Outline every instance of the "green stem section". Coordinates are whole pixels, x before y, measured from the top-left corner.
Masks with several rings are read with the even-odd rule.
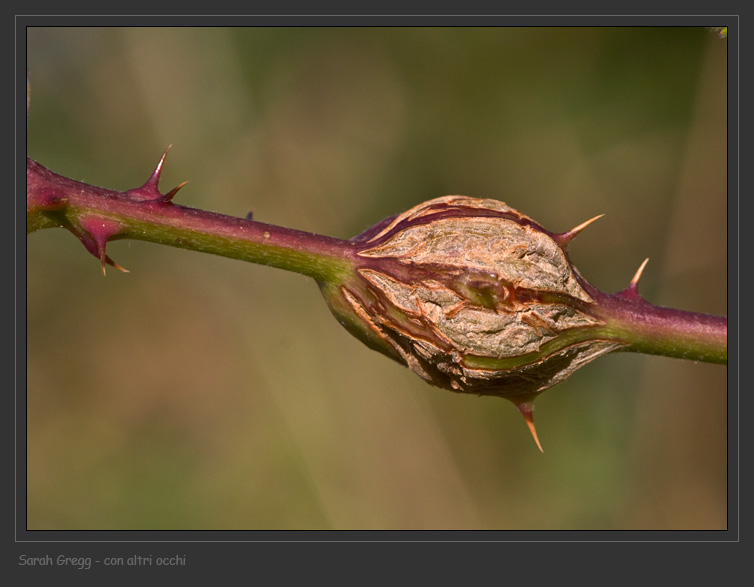
[[[623,293],[610,296],[602,293],[597,301],[597,311],[607,325],[596,331],[596,335],[625,343],[623,350],[727,365],[727,318],[723,317],[682,311],[653,305],[635,295]]]
[[[129,238],[214,254],[300,273],[324,282],[340,282],[353,272],[354,245],[348,241],[176,205],[170,201],[171,194],[163,195],[155,189],[160,167],[144,187],[126,192],[117,192],[74,181],[54,173],[31,159],[27,159],[27,233],[43,228],[64,227],[75,233],[95,256],[100,245],[103,258],[106,241]],[[99,226],[102,234],[96,233]]]

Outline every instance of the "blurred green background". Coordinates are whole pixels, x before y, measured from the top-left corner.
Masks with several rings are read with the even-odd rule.
[[[107,253],[131,273],[110,270],[103,279],[99,264],[70,233],[59,230],[30,234],[27,254],[28,316],[28,529],[726,529],[726,367],[620,353],[597,360],[539,398],[535,418],[545,452],[540,455],[514,405],[499,399],[459,395],[430,387],[406,369],[358,343],[332,318],[312,280],[275,269],[134,241],[112,242]],[[163,172],[162,191],[191,179],[176,199],[181,204],[287,226],[347,238],[426,199],[451,194],[498,198],[556,231],[564,231],[599,213],[607,214],[573,243],[570,255],[586,279],[609,293],[625,288],[643,258],[650,257],[640,290],[653,303],[701,312],[727,314],[726,40],[700,28],[29,28],[27,34],[31,103],[27,154],[55,172],[122,191],[143,184],[167,145],[174,145]]]

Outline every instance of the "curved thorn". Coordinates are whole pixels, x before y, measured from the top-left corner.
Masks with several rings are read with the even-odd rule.
[[[189,183],[189,181],[184,181],[164,195],[164,199],[167,200],[171,200],[179,190]]]
[[[643,271],[649,260],[647,257],[640,266],[636,272],[629,285],[629,289],[634,290],[632,291],[638,292],[638,283]]]
[[[130,273],[130,271],[128,270],[116,263],[111,260],[109,260],[109,263],[116,269],[122,272],[126,273]]]
[[[600,218],[604,216],[604,214],[600,214],[582,223],[569,231],[555,235],[555,239],[562,248],[564,248],[582,231],[588,226]]]
[[[105,254],[105,250],[103,247],[99,252],[99,257],[101,261],[103,276],[106,276],[106,265],[109,265],[118,270],[125,273],[129,273],[129,270],[126,269],[113,261],[110,257]]]

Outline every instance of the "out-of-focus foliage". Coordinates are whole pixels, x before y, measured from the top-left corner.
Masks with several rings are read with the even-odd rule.
[[[28,238],[28,438],[28,528],[33,529],[284,529],[288,528],[721,529],[726,527],[726,368],[623,353],[600,359],[539,399],[535,418],[545,453],[538,452],[513,405],[498,399],[463,396],[430,387],[404,368],[359,344],[332,319],[312,280],[281,271],[139,242],[113,242],[107,252],[132,273],[102,275],[98,264],[66,231],[43,231]],[[599,213],[607,215],[572,243],[571,259],[593,284],[609,293],[624,288],[645,256],[651,260],[642,280],[642,294],[653,303],[701,312],[726,314],[726,41],[702,28],[85,28],[29,28],[28,63],[32,91],[28,125],[28,155],[60,174],[118,190],[143,184],[167,144],[174,144],[163,174],[163,189],[191,179],[176,199],[181,203],[241,217],[253,209],[255,219],[345,238],[422,201],[449,193],[500,199],[554,231],[564,231]]]

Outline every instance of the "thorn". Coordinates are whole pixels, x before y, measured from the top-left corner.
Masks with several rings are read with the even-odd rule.
[[[85,217],[80,220],[80,226],[71,229],[81,241],[90,253],[100,259],[103,275],[106,275],[106,265],[108,264],[119,270],[127,273],[128,271],[113,261],[106,253],[106,245],[109,239],[120,232],[121,226],[116,222],[90,217]]]
[[[104,276],[106,276],[106,265],[109,264],[114,268],[120,271],[125,273],[129,273],[129,271],[123,267],[113,261],[110,257],[106,255],[105,248],[105,242],[101,246],[99,241],[95,237],[95,241],[96,247],[98,251],[101,262],[102,271]]]
[[[144,187],[150,186],[157,189],[163,165],[165,160],[168,153],[172,147],[172,145],[168,145],[160,159],[154,171],[150,177],[146,182]]]
[[[604,216],[604,214],[601,214],[586,221],[569,231],[560,234],[554,235],[555,239],[564,250],[568,245],[578,234],[595,221]]]
[[[245,219],[249,221],[253,221],[253,211],[249,211],[245,217]]]
[[[526,423],[532,436],[540,451],[543,452],[543,450],[537,434],[533,419],[533,401],[525,401],[516,404],[519,410],[523,416]]]
[[[106,264],[110,264],[113,268],[125,273],[129,273],[131,272],[113,261],[108,255],[104,255],[104,249],[101,254],[102,268],[103,276],[106,276]]]
[[[163,198],[167,201],[171,200],[179,190],[189,183],[189,181],[184,181],[164,195]]]
[[[97,230],[90,230],[90,235],[94,243],[95,250],[101,262],[103,276],[106,276],[106,265],[109,257],[106,254],[106,244],[109,235],[103,231]]]
[[[628,286],[623,290],[615,294],[618,296],[628,300],[639,301],[644,301],[638,293],[638,283],[645,267],[650,259],[647,257],[637,270]]]
[[[131,200],[140,202],[149,201],[160,201],[164,203],[169,201],[186,182],[178,186],[165,195],[159,191],[158,186],[162,170],[166,157],[173,145],[169,145],[163,153],[155,169],[152,173],[149,178],[141,187],[129,190],[124,192]]]
[[[638,283],[643,271],[649,260],[647,257],[636,272],[629,285],[627,288],[638,294]]]

